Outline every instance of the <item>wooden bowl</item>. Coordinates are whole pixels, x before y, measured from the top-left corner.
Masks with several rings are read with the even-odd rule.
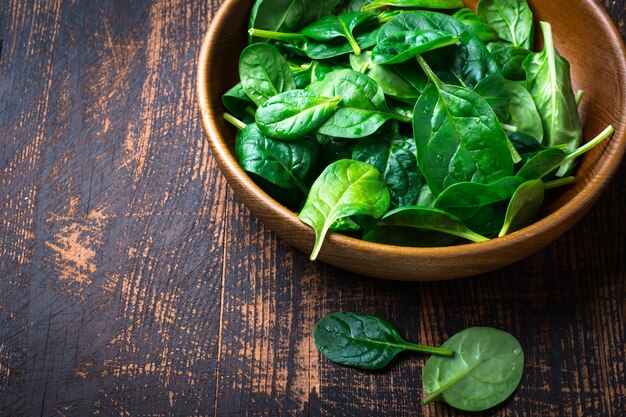
[[[586,93],[581,109],[585,138],[592,138],[611,123],[616,129],[614,136],[587,154],[581,160],[576,174],[577,182],[547,204],[536,223],[512,234],[486,242],[435,248],[408,248],[371,243],[330,232],[317,259],[343,269],[374,277],[398,280],[443,280],[479,274],[516,262],[543,248],[566,232],[587,212],[605,189],[618,168],[626,146],[626,50],[619,33],[604,10],[593,0],[554,0],[548,1],[528,0],[536,19],[552,23],[556,47],[570,61],[574,90],[583,89]],[[204,40],[198,62],[197,91],[203,126],[213,153],[223,174],[242,202],[277,235],[307,254],[311,251],[314,241],[314,232],[293,213],[271,198],[255,184],[239,166],[234,153],[234,129],[224,121],[221,95],[238,82],[238,56],[247,42],[247,21],[252,0],[226,0],[215,18]],[[476,2],[465,2],[472,8]]]

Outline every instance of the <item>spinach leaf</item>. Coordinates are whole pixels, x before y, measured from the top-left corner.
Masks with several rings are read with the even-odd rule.
[[[463,0],[373,0],[363,8],[369,10],[388,7],[407,8],[417,8],[440,9],[454,9],[463,7]]]
[[[515,46],[527,49],[532,49],[534,32],[533,21],[533,14],[525,0],[480,0],[477,7],[477,14],[485,21],[496,30],[501,38],[510,42]]]
[[[388,244],[393,242],[393,238],[389,239],[389,234],[388,227],[392,227],[392,231],[397,232],[399,227],[405,228],[400,234],[402,239],[407,239],[403,234],[410,235],[414,235],[424,231],[443,233],[462,238],[474,242],[482,242],[489,239],[474,232],[464,225],[459,219],[447,212],[434,208],[415,206],[405,206],[393,210],[384,215],[376,224],[373,228],[363,235],[364,240],[379,242],[383,241]],[[428,234],[429,239],[433,234]]]
[[[248,96],[245,92],[240,82],[238,83],[224,94],[221,99],[224,106],[230,113],[241,120],[246,123],[250,123],[254,121],[254,113],[256,110],[256,106],[252,100]]]
[[[291,31],[298,30],[302,25],[302,18],[305,8],[305,0],[256,0],[253,5],[250,13],[249,28],[255,28],[272,31]],[[259,40],[251,36],[249,40]]]
[[[426,52],[455,44],[459,41],[459,38],[447,32],[438,30],[416,30],[391,33],[385,32],[381,29],[378,36],[378,41],[372,52],[372,62],[376,64],[395,64],[404,62]]]
[[[528,160],[516,174],[517,177],[523,178],[528,180],[537,179],[541,179],[551,172],[563,161],[567,154],[560,148],[554,147],[550,147],[538,153]]]
[[[418,100],[414,109],[413,128],[418,154],[418,163],[431,190],[435,195],[439,195],[444,189],[453,184],[466,181],[488,183],[513,174],[513,163],[508,145],[508,140],[489,104],[475,92],[466,88],[444,84],[432,72],[422,57],[418,57],[418,61],[428,76],[431,82]]]
[[[476,215],[481,208],[497,203],[509,200],[514,193],[526,180],[520,177],[509,176],[488,184],[484,184],[468,182],[457,183],[449,187],[440,194],[436,199],[434,205],[437,208],[448,212],[462,220],[470,219]]]
[[[256,121],[262,133],[273,138],[286,140],[295,139],[315,130],[329,118],[341,100],[341,97],[322,97],[312,91],[302,90],[291,90],[274,96],[261,105],[256,112]]]
[[[303,26],[308,24],[316,21],[325,16],[337,11],[343,2],[342,0],[305,0],[304,4],[305,6],[304,14],[303,19]]]
[[[319,128],[319,133],[331,136],[347,138],[360,138],[374,134],[383,123],[392,118],[404,121],[408,121],[405,117],[391,112],[386,104],[383,90],[376,82],[366,75],[352,70],[347,69],[332,72],[328,74],[321,80],[311,84],[308,89],[322,96],[337,96],[342,98],[341,104],[326,122]]]
[[[376,14],[359,11],[355,11],[336,15],[328,15],[302,29],[302,33],[309,38],[314,40],[323,42],[332,40],[338,37],[346,38],[355,55],[361,54],[361,49],[356,40],[353,33],[357,27],[369,24],[376,21]]]
[[[571,82],[569,63],[559,55],[554,46],[550,24],[541,21],[541,26],[544,36],[544,50],[539,53],[530,54],[523,64],[527,77],[526,86],[534,100],[542,121],[544,133],[544,139],[542,143],[549,146],[557,146],[566,143],[569,151],[573,151],[580,143],[582,136],[582,130],[575,97]],[[573,163],[562,166],[558,176],[563,176],[573,168]]]
[[[390,193],[391,203],[393,207],[412,205],[416,203],[419,192],[423,183],[423,177],[417,165],[413,138],[402,136],[396,129],[392,135],[366,138],[359,141],[353,151],[352,159],[368,163],[376,168],[382,173]]]
[[[338,138],[334,138],[326,135],[316,134],[316,141],[318,142],[319,146],[318,166],[317,171],[318,175],[329,165],[332,163],[342,159],[352,159],[353,150],[358,142],[350,139]]]
[[[272,97],[282,92],[295,89],[295,84],[292,73],[286,60],[280,53],[276,47],[272,45],[263,43],[249,45],[242,51],[239,62],[239,73],[241,81],[241,86],[248,96],[255,104],[260,105]]]
[[[241,167],[246,171],[255,173],[276,185],[286,189],[297,188],[306,196],[309,191],[306,182],[314,166],[316,158],[317,145],[314,140],[306,138],[290,142],[285,142],[269,138],[262,134],[257,125],[253,123],[249,125],[236,136],[235,149]]]
[[[515,132],[521,132],[532,136],[540,140],[543,138],[543,130],[540,116],[536,108],[532,97],[522,83],[504,79],[502,76],[495,75],[487,77],[481,81],[474,87],[474,91],[483,97],[489,104],[502,124],[512,125],[516,128]]]
[[[460,21],[450,16],[441,13],[421,11],[410,11],[401,13],[381,27],[378,37],[381,39],[397,33],[430,30],[446,32],[460,39],[460,43],[425,53],[424,57],[438,76],[448,82],[472,87],[487,75],[500,73],[497,65],[484,44]]]
[[[503,77],[509,80],[518,81],[524,81],[526,78],[526,74],[522,65],[525,60],[531,52],[530,50],[500,43],[493,42],[486,45],[493,58],[499,67]]]
[[[381,216],[388,210],[390,203],[390,196],[382,175],[377,169],[370,165],[362,162],[351,160],[339,160],[329,165],[313,184],[304,206],[299,215],[300,220],[312,227],[316,234],[316,240],[310,257],[311,261],[316,259],[328,230],[335,220],[343,217],[361,214],[377,218]]]
[[[544,182],[539,179],[526,181],[517,189],[508,205],[503,226],[498,236],[501,237],[505,235],[510,231],[516,231],[531,224],[534,220],[544,200],[545,190]]]
[[[452,16],[462,22],[480,41],[485,42],[495,41],[499,39],[499,36],[496,30],[484,21],[477,15],[468,8],[462,8],[453,14]]]
[[[439,399],[458,409],[469,411],[479,411],[488,409],[502,402],[512,394],[521,380],[524,364],[524,356],[521,346],[515,337],[498,329],[483,327],[471,327],[456,334],[441,345],[452,349],[456,352],[452,358],[430,357],[423,368],[422,381],[428,395],[422,401],[423,405]]]
[[[414,102],[419,97],[420,93],[411,83],[407,81],[395,71],[394,66],[388,65],[380,65],[376,64],[371,61],[371,51],[364,51],[360,56],[350,55],[350,63],[353,70],[364,73],[378,83],[385,94],[394,97],[401,99],[407,99]]]
[[[397,354],[405,350],[449,356],[454,353],[451,349],[437,348],[410,343],[404,340],[393,325],[387,321],[371,315],[347,312],[335,312],[322,317],[315,326],[313,333],[313,340],[318,350],[331,361],[344,365],[369,370],[380,369],[388,365]]]
[[[520,156],[521,160],[521,166],[538,153],[546,149],[537,139],[531,136],[524,133],[518,132],[506,132],[507,137],[516,150]]]

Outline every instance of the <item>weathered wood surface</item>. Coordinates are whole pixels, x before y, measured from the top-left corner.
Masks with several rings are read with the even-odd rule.
[[[322,264],[313,264],[262,226],[233,195],[217,169],[200,129],[194,97],[194,73],[200,41],[221,1],[132,1],[2,0],[0,12],[0,414],[8,416],[76,416],[99,415],[140,416],[299,416],[303,415],[350,416],[460,415],[441,405],[420,407],[422,356],[404,355],[386,372],[368,373],[336,366],[318,355],[309,336],[316,319],[335,309],[376,313],[395,322],[407,338],[433,344],[470,325],[489,325],[506,329],[520,338],[527,355],[526,372],[517,394],[506,404],[484,415],[511,416],[581,415],[626,416],[626,198],[626,173],[622,169],[595,208],[569,233],[541,253],[508,268],[472,279],[430,284],[385,282],[353,275]],[[626,12],[625,1],[602,1],[625,36]]]

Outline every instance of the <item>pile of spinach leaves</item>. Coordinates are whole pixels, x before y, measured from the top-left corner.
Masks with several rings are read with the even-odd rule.
[[[239,63],[240,82],[224,94],[225,118],[240,130],[236,137],[236,152],[241,165],[270,195],[299,214],[301,220],[316,231],[316,242],[310,259],[316,258],[328,230],[359,235],[365,240],[394,245],[427,246],[453,245],[458,241],[481,242],[522,228],[533,222],[548,189],[572,183],[575,158],[612,134],[611,126],[583,147],[578,102],[582,94],[573,92],[569,64],[555,49],[550,24],[541,21],[545,49],[532,53],[534,29],[533,14],[525,0],[480,0],[475,12],[464,7],[460,0],[326,0],[255,0],[249,23],[250,44],[242,51]]]

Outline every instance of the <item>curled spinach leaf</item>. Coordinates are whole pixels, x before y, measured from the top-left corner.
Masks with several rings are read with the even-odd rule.
[[[452,16],[462,22],[480,41],[485,42],[495,41],[499,39],[498,32],[492,27],[484,21],[476,14],[467,8],[462,8],[453,14]]]
[[[515,337],[501,330],[485,327],[471,327],[456,334],[441,345],[453,349],[456,354],[451,358],[431,356],[424,366],[422,376],[423,384],[428,394],[421,402],[426,404],[435,400],[442,400],[456,408],[467,411],[479,411],[488,409],[502,402],[512,394],[520,383],[523,372],[524,358],[522,348]]]
[[[341,100],[341,97],[322,97],[312,91],[302,90],[291,90],[274,96],[261,105],[256,112],[256,121],[261,131],[266,135],[273,138],[287,140],[296,139],[315,130],[329,118]]]
[[[254,173],[264,178],[274,184],[285,189],[298,188],[305,196],[310,191],[306,184],[316,159],[317,147],[315,141],[310,138],[305,138],[290,142],[285,142],[269,138],[262,134],[256,124],[252,123],[237,135],[235,143],[235,149],[241,167],[246,171]]]
[[[496,30],[501,38],[511,42],[513,46],[531,49],[533,45],[534,28],[533,25],[533,14],[525,0],[480,0],[477,7],[477,14],[485,21]]]
[[[304,206],[299,215],[300,220],[312,227],[316,234],[316,240],[310,257],[311,261],[316,259],[328,230],[335,221],[340,218],[355,215],[368,215],[375,218],[382,216],[388,209],[390,204],[390,196],[382,175],[375,167],[363,162],[351,160],[339,160],[329,165],[313,184]]]
[[[378,83],[385,94],[403,100],[407,100],[413,102],[419,97],[420,93],[412,84],[400,75],[396,70],[396,66],[375,64],[371,60],[371,51],[364,51],[360,56],[350,55],[350,63],[353,70],[364,73]]]
[[[360,313],[342,312],[335,312],[322,317],[317,323],[313,332],[314,343],[319,351],[331,361],[344,365],[369,370],[381,369],[389,364],[398,353],[406,350],[446,356],[452,356],[453,350],[445,348],[436,348],[410,343],[404,340],[393,325],[387,321],[375,316]]]
[[[544,182],[538,179],[528,181],[522,184],[514,193],[508,205],[503,226],[499,234],[499,238],[505,235],[510,231],[516,231],[531,224],[534,220],[544,200],[545,190]]]
[[[531,52],[530,50],[500,43],[492,42],[487,45],[488,49],[499,68],[503,77],[509,80],[518,81],[524,81],[526,78],[526,74],[523,67],[523,63]]]
[[[224,94],[221,99],[224,106],[230,113],[241,120],[246,123],[250,123],[254,121],[254,113],[256,110],[256,105],[248,96],[245,92],[240,82],[238,83]]]
[[[239,62],[239,73],[241,81],[241,86],[248,96],[255,104],[260,105],[272,97],[282,92],[295,89],[295,84],[292,73],[286,60],[280,53],[276,47],[272,45],[263,43],[249,45],[242,51]]]
[[[440,30],[426,29],[408,30],[400,25],[396,24],[396,17],[383,26],[379,32],[376,44],[372,52],[372,62],[378,64],[395,64],[403,62],[413,58],[417,55],[433,50],[456,44],[461,39],[450,32]]]

